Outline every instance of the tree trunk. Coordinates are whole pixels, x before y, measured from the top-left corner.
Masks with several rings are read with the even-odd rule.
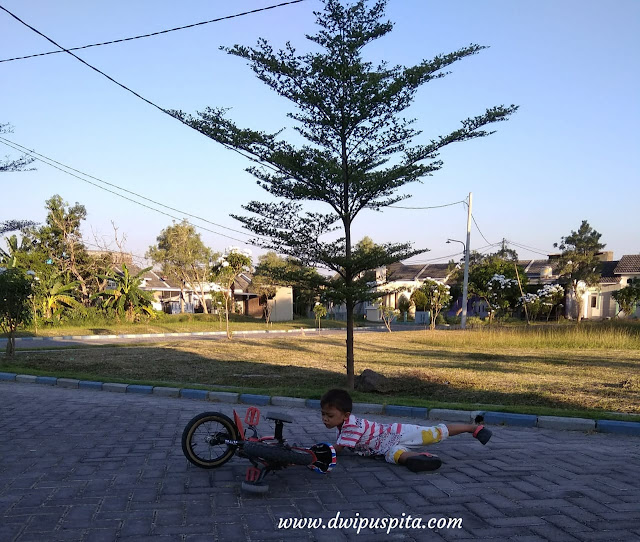
[[[7,357],[13,357],[13,356],[15,352],[15,336],[13,331],[10,331],[8,337],[6,348],[5,352]]]
[[[229,327],[229,297],[225,295],[225,310],[226,326],[226,330],[227,338],[231,340],[231,335]]]
[[[350,299],[346,300],[347,322],[347,337],[346,341],[347,355],[347,386],[349,390],[354,390],[355,381],[354,374],[354,302]]]
[[[583,304],[581,295],[579,295],[578,281],[574,281],[573,286],[574,297],[576,305],[577,311],[577,324],[580,324],[582,317],[582,308]]]

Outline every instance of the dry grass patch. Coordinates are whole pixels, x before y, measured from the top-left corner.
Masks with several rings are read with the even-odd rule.
[[[355,340],[356,374],[368,367],[392,379],[395,391],[390,397],[370,397],[375,400],[398,404],[402,402],[430,405],[446,403],[488,404],[582,410],[600,410],[640,414],[639,377],[640,347],[610,348],[594,347],[578,349],[566,346],[568,342],[584,339],[547,338],[547,345],[530,346],[531,335],[518,340],[511,332],[501,335],[478,332],[440,331],[432,332],[357,333]],[[345,355],[344,336],[168,342],[134,347],[100,348],[19,354],[15,361],[23,372],[30,369],[60,376],[83,375],[103,380],[167,382],[176,385],[229,386],[243,389],[254,388],[276,395],[284,394],[317,398],[327,388],[345,385]]]

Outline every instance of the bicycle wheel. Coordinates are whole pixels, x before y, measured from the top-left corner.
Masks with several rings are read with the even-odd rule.
[[[182,450],[187,459],[195,465],[204,468],[215,468],[227,462],[234,454],[237,446],[225,443],[225,440],[238,440],[237,428],[232,420],[223,414],[216,412],[205,412],[194,417],[185,428],[182,435]]]
[[[245,441],[242,448],[243,455],[253,458],[258,458],[263,460],[272,465],[282,466],[293,465],[311,465],[314,460],[314,456],[310,452],[302,450],[289,448],[276,444],[268,444],[260,442],[255,442]]]

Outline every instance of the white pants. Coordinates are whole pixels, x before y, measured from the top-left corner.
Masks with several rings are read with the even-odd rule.
[[[420,446],[427,445],[439,442],[449,436],[448,427],[444,424],[430,427],[408,424],[402,424],[398,440],[385,454],[385,460],[390,463],[398,463],[398,458],[412,446]]]

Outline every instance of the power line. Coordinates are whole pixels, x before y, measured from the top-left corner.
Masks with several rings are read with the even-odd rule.
[[[102,75],[110,81],[158,110],[192,129],[195,129],[167,110],[151,101],[125,85],[119,82],[104,72],[90,64],[67,49],[63,47],[47,36],[35,28],[24,21],[1,5],[0,8],[22,24],[47,40],[63,51],[67,53],[91,69]],[[226,148],[233,151],[250,160],[275,171],[279,172],[281,171],[270,164],[264,162],[225,143],[218,142]]]
[[[549,257],[548,256],[548,252],[538,251],[540,250],[533,249],[524,245],[519,244],[509,240],[507,240],[508,243],[522,249],[541,255]]]
[[[244,235],[249,235],[244,232],[228,227],[216,223],[204,218],[164,204],[147,197],[114,184],[100,179],[94,176],[87,174],[48,157],[12,141],[0,136],[0,142],[9,146],[14,145],[13,149],[27,153],[37,159],[44,159],[89,178],[135,196],[139,198],[168,209],[202,221],[217,227]],[[86,179],[80,179],[86,182]]]
[[[105,182],[85,174],[79,171],[49,159],[40,154],[37,159],[46,164],[91,185],[136,204],[176,220],[181,220],[180,218],[140,202],[97,184],[71,172],[74,171],[95,179],[111,186],[117,186]],[[244,235],[249,235],[242,232],[213,223],[205,219],[203,219],[177,209],[172,208],[139,195],[124,189],[118,188],[135,195],[141,198],[177,212],[185,214],[215,225]],[[245,241],[210,229],[196,224],[198,228],[235,241],[245,244],[256,245],[248,241]],[[23,147],[14,146],[10,141],[0,137],[0,142],[18,151],[33,155],[32,151],[27,150]],[[68,171],[54,164],[59,164],[71,171]]]
[[[424,210],[442,208],[451,206],[455,205],[466,202],[462,200],[460,201],[454,202],[446,204],[434,206],[420,207],[412,207],[404,206],[390,205],[387,207],[392,208],[414,210]]]
[[[480,229],[475,218],[473,214],[471,215],[474,223],[478,231],[482,237],[485,241],[487,243],[490,245],[496,245],[496,243],[491,243],[484,235]]]
[[[293,4],[299,3],[305,0],[293,0],[286,2],[236,14],[173,28],[167,29],[160,31],[119,39],[60,50],[51,51],[6,59],[0,60],[0,63],[37,57],[84,49],[134,40],[155,36],[181,30],[239,17]],[[2,8],[10,14],[6,9]]]

